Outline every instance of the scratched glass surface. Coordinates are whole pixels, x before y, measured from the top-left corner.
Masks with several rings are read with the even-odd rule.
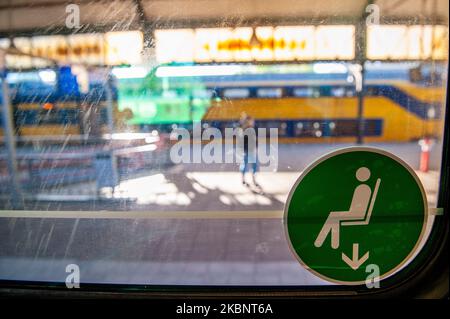
[[[177,0],[75,1],[11,0],[0,3],[0,280],[59,282],[71,289],[90,283],[171,285],[230,285],[263,286],[335,285],[307,270],[292,253],[283,223],[284,209],[291,189],[304,170],[319,157],[348,146],[375,147],[394,154],[409,165],[424,186],[430,214],[419,249],[427,240],[437,213],[448,63],[448,1],[374,1],[369,5],[364,1]]]

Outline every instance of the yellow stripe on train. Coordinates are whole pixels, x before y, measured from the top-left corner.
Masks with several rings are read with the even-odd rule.
[[[205,120],[235,120],[239,119],[242,112],[245,112],[257,119],[305,119],[312,118],[316,119],[325,118],[352,118],[357,116],[357,102],[356,98],[342,98],[325,97],[321,98],[294,98],[272,99],[247,99],[214,101],[211,105],[204,117]]]
[[[37,135],[41,136],[52,135],[67,135],[71,134],[75,135],[80,134],[80,129],[78,125],[71,125],[49,124],[45,124],[43,125],[33,126],[29,126],[25,125],[21,126],[19,130],[21,136],[32,136]]]
[[[43,103],[18,103],[17,106],[19,110],[39,110],[43,109]],[[75,102],[55,102],[54,105],[57,109],[79,109],[80,105]],[[107,107],[107,103],[105,102],[100,102],[95,105],[99,108],[105,108]],[[117,108],[117,102],[113,104],[115,105],[113,106]]]
[[[409,82],[401,81],[397,81],[388,83],[395,86],[399,89],[403,91],[407,94],[416,99],[423,102],[430,103],[436,103],[443,102],[445,98],[445,90],[441,87],[426,87],[417,85]]]

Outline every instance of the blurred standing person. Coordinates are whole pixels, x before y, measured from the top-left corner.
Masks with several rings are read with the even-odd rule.
[[[258,188],[260,188],[259,184],[256,181],[256,173],[258,169],[257,148],[257,135],[256,130],[255,123],[254,119],[250,116],[243,112],[240,119],[239,123],[242,130],[241,133],[243,136],[243,141],[242,150],[243,160],[240,166],[240,171],[242,175],[242,184],[246,186],[250,186],[245,180],[245,174],[247,169],[251,172],[253,185]],[[247,129],[251,129],[253,132],[247,132],[249,134],[245,134]]]

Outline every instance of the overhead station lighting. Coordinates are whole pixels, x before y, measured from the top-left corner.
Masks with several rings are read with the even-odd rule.
[[[354,59],[355,27],[351,25],[344,25],[336,26],[281,26],[277,27],[265,26],[253,28],[249,27],[227,28],[210,28],[159,30],[155,30],[156,48],[156,58],[159,63],[182,62],[208,63],[213,62],[242,62],[265,61],[302,61],[325,60],[349,60]]]
[[[40,59],[28,56],[14,55],[9,54],[7,57],[7,64],[9,68],[43,68],[48,67],[52,64],[48,59],[55,60],[63,64],[80,64],[94,66],[113,65],[135,65],[141,63],[143,46],[143,36],[141,31],[125,31],[123,32],[109,32],[102,34],[85,34],[61,35],[26,37],[17,37],[13,39],[13,43],[16,48],[23,53],[39,57]],[[0,39],[0,48],[7,48],[10,44],[8,41]]]
[[[144,78],[148,74],[148,70],[146,68],[142,67],[114,67],[111,72],[114,76],[119,79],[129,79]]]
[[[348,70],[345,64],[341,63],[314,63],[313,66],[313,71],[314,73],[323,74],[337,73],[338,74],[344,74],[348,72]]]
[[[355,27],[351,25],[321,25],[317,26],[263,26],[255,27],[179,29],[155,30],[156,48],[156,58],[159,63],[210,63],[300,61],[349,61],[355,59]],[[448,54],[448,36],[447,27],[443,26],[419,25],[376,25],[367,27],[367,56],[369,60],[419,60],[431,58],[439,60],[445,60]]]
[[[342,62],[321,62],[304,65],[283,65],[279,64],[265,65],[234,64],[226,65],[222,64],[210,65],[204,65],[200,64],[194,65],[166,66],[159,66],[154,74],[158,77],[192,77],[215,76],[227,76],[243,74],[263,74],[271,73],[275,74],[302,73],[307,73],[312,72],[320,74],[324,74],[335,73],[344,74],[348,72],[346,64]],[[113,68],[113,73],[116,71]]]
[[[432,58],[434,60],[443,60],[447,59],[448,53],[448,36],[447,27],[443,26],[419,25],[413,25],[409,26],[403,25],[375,25],[368,27],[367,34],[367,58],[373,60],[420,60]]]
[[[135,65],[141,63],[142,59],[143,41],[143,36],[142,32],[138,31],[125,31],[121,32],[109,32],[105,34],[106,56],[106,64],[109,65],[133,64]]]
[[[185,77],[200,76],[223,76],[239,74],[243,68],[237,65],[198,65],[196,66],[162,66],[157,69],[156,74],[157,77]]]

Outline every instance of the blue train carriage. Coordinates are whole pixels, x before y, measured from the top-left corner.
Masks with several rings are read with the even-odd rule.
[[[358,101],[354,87],[348,74],[306,74],[295,74],[248,75],[244,76],[205,78],[205,83],[219,98],[213,99],[210,107],[202,120],[221,129],[237,121],[242,112],[252,115],[260,127],[278,127],[281,142],[312,142],[317,143],[354,142],[358,131]],[[442,109],[444,94],[442,87],[442,79],[438,76],[430,79],[426,72],[418,80],[411,77],[411,68],[407,66],[386,68],[375,65],[368,68],[365,85],[364,112],[365,126],[365,142],[401,142],[414,141],[425,137],[440,139],[442,130]]]
[[[83,135],[91,137],[99,137],[103,134],[108,132],[107,121],[107,97],[104,80],[91,80],[88,85],[88,90],[84,93],[80,88],[80,84],[70,67],[62,67],[56,70],[52,69],[18,72],[9,72],[8,77],[8,82],[10,86],[10,95],[13,112],[13,118],[16,136],[25,137],[59,137],[63,138],[68,135]],[[126,120],[132,116],[127,112],[119,112],[117,108],[117,90],[114,84],[112,88],[114,122],[117,130],[132,129],[126,126]]]

